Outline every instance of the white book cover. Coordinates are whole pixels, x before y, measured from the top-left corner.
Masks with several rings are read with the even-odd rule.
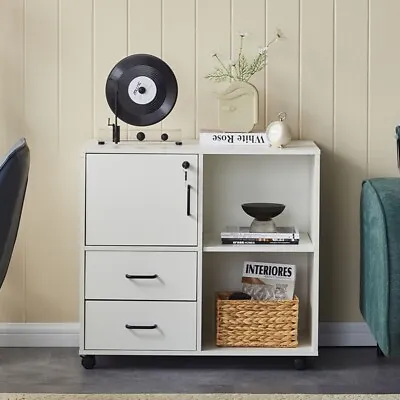
[[[202,145],[258,145],[265,146],[269,147],[270,145],[266,132],[249,132],[251,133],[243,132],[233,132],[211,131],[201,130],[199,136],[199,143]]]

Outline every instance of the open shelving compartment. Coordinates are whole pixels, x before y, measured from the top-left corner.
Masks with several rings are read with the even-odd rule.
[[[279,355],[301,357],[318,355],[319,254],[320,151],[313,143],[299,153],[283,150],[270,153],[253,153],[203,154],[203,200],[202,277],[201,353],[211,355]],[[217,347],[216,342],[215,310],[216,292],[226,290],[241,291],[241,280],[244,261],[254,261],[296,264],[296,286],[295,293],[299,298],[299,345],[295,348],[259,348]],[[296,245],[231,245],[221,244],[220,233],[227,225],[249,226],[252,220],[241,208],[241,204],[249,202],[266,202],[283,203],[286,207],[282,214],[274,219],[277,226],[296,226],[301,233],[300,243]]]

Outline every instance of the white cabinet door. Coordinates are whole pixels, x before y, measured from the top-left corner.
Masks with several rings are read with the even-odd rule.
[[[198,162],[197,155],[177,154],[87,154],[86,171],[86,245],[136,245],[193,246],[197,245],[197,229],[198,217],[197,202]],[[184,162],[188,163],[188,169],[183,167]]]

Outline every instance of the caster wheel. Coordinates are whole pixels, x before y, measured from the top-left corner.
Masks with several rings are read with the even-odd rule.
[[[296,358],[294,361],[294,368],[297,370],[303,370],[307,369],[307,363],[305,358]]]
[[[380,358],[385,358],[385,356],[380,347],[379,346],[378,344],[377,346],[377,350],[376,348],[377,352],[377,357]]]
[[[95,356],[93,355],[84,355],[86,356],[82,356],[82,358],[81,362],[82,366],[86,369],[93,369],[96,364]]]

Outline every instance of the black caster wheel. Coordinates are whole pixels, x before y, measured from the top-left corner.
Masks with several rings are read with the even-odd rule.
[[[96,360],[94,355],[84,355],[86,356],[82,356],[81,365],[86,369],[93,369],[96,364]]]
[[[377,357],[380,358],[385,358],[385,356],[380,347],[379,346],[378,344],[377,346],[377,350],[376,348],[377,353]]]
[[[307,362],[305,358],[303,357],[299,358],[294,359],[294,368],[297,370],[303,370],[307,369]]]

